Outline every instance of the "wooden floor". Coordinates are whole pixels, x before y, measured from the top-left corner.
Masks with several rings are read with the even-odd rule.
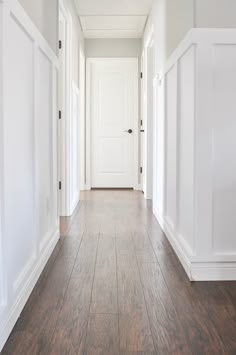
[[[236,354],[236,283],[190,283],[187,278],[180,264],[152,214],[150,203],[145,202],[141,193],[128,191],[94,191],[84,193],[79,207],[72,218],[63,218],[61,222],[61,238],[15,327],[2,353],[13,355],[56,354],[54,355],[79,354],[122,355],[185,354],[208,355]]]

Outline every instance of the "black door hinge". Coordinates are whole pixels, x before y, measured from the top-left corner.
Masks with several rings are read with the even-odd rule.
[[[143,77],[143,73],[141,71],[140,76],[142,80]]]
[[[62,42],[63,41],[59,40],[59,49],[63,48],[62,47]]]
[[[143,120],[141,120],[141,127],[143,124]]]
[[[144,173],[143,172],[143,168],[141,166],[140,168],[140,174]]]
[[[60,180],[59,182],[59,190],[63,189],[62,188],[62,184]]]
[[[62,113],[60,109],[59,111],[59,119],[63,118],[62,117]]]

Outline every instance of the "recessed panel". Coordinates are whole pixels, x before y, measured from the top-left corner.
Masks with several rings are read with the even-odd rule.
[[[193,218],[194,210],[193,212],[194,176],[194,111],[195,87],[194,83],[195,79],[194,74],[195,49],[193,45],[183,56],[180,60],[179,65],[179,130],[178,128],[179,135],[178,139],[179,145],[179,169],[178,183],[179,181],[178,190],[179,188],[178,197],[178,231],[189,246],[193,247]]]
[[[37,111],[36,130],[37,134],[36,139],[37,182],[38,214],[39,218],[38,223],[38,233],[41,243],[51,229],[52,223],[52,203],[53,185],[52,181],[53,171],[53,166],[51,162],[53,161],[52,122],[53,118],[52,111],[52,104],[53,100],[52,91],[52,66],[50,61],[44,52],[39,49],[38,52],[38,61],[39,77],[37,81]]]
[[[99,174],[125,174],[125,165],[126,160],[125,155],[125,149],[126,145],[125,143],[125,139],[121,138],[101,138],[99,144]]]
[[[4,272],[5,267],[3,263],[3,238],[2,231],[3,225],[2,221],[3,215],[3,207],[2,200],[3,202],[2,194],[3,174],[2,164],[3,144],[2,146],[3,140],[3,132],[2,128],[3,120],[2,102],[3,96],[3,89],[2,85],[3,81],[2,62],[2,46],[3,40],[2,42],[3,36],[2,38],[3,32],[2,34],[3,27],[2,29],[3,19],[3,5],[0,0],[0,314],[4,302],[4,298],[3,281],[5,270]]]
[[[34,44],[29,34],[18,23],[16,19],[9,16],[8,20],[8,32],[6,56],[5,106],[4,127],[4,164],[5,186],[4,191],[5,211],[4,235],[8,245],[8,271],[12,282],[14,283],[21,278],[24,271],[35,251],[34,238],[34,147],[34,101],[33,97],[34,89]]]
[[[213,93],[213,107],[214,111],[212,125],[213,123],[213,170],[212,174],[213,182],[213,241],[214,251],[221,253],[236,253],[236,240],[235,236],[236,226],[236,217],[235,219],[236,208],[236,118],[236,45],[215,45],[213,49],[213,62],[214,66],[213,77],[214,82]]]
[[[106,72],[101,74],[100,80],[100,84],[99,93],[101,95],[100,100],[100,108],[99,117],[101,126],[105,128],[105,126],[117,125],[119,126],[124,124],[125,118],[125,95],[126,91],[124,89],[126,84],[124,78],[124,74],[117,72],[112,72],[106,73]]]
[[[133,15],[148,15],[151,9],[152,4],[154,0],[124,0],[120,1],[114,0],[101,0],[97,1],[91,0],[76,0],[75,3],[77,7],[78,13],[80,15],[128,15],[126,14]]]
[[[176,147],[177,149],[176,140],[176,134],[177,116],[176,112],[177,102],[177,69],[175,65],[167,74],[166,81],[166,101],[167,99],[166,108],[166,214],[170,223],[174,228],[176,221]]]
[[[81,16],[80,19],[82,25],[83,33],[86,38],[141,38],[144,30],[147,18],[146,16]]]

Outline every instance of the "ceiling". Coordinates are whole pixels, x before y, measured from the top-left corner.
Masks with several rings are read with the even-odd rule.
[[[76,6],[85,38],[141,38],[143,33],[148,15],[150,11],[153,0],[75,0]]]

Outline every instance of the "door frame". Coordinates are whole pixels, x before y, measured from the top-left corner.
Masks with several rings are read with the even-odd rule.
[[[85,89],[86,85],[86,60],[84,52],[82,48],[80,48],[80,188],[81,190],[85,190],[86,171],[85,162],[86,164],[85,156],[86,146],[85,148],[86,137],[86,133],[85,126],[86,128],[85,116],[86,108],[85,103],[86,93]]]
[[[143,73],[142,92],[142,114],[144,130],[144,135],[142,151],[143,157],[143,168],[142,187],[144,194],[145,199],[153,199],[153,159],[151,159],[151,169],[150,166],[150,162],[148,163],[148,158],[151,152],[153,154],[154,135],[153,131],[154,113],[154,92],[153,81],[155,74],[154,65],[155,61],[154,44],[154,27],[152,26],[150,30],[147,38],[144,44],[144,47],[142,55],[142,69]],[[152,72],[149,66],[150,52],[152,52]],[[150,88],[152,91],[152,103],[148,95]],[[152,111],[152,117],[149,116],[150,108]]]
[[[59,80],[58,83],[58,108],[61,112],[61,119],[58,119],[58,216],[71,216],[70,195],[70,149],[69,145],[70,139],[70,128],[71,106],[71,88],[72,70],[71,66],[72,62],[71,50],[72,44],[72,19],[70,13],[64,5],[62,0],[59,0],[59,12],[65,21],[64,36],[64,43],[62,43],[62,48],[57,51],[64,50],[64,74],[65,78],[64,87],[62,88],[64,97],[63,102],[59,102]],[[61,191],[59,188],[59,184],[61,181]],[[61,150],[61,156],[59,153]]]
[[[86,141],[86,145],[85,160],[86,164],[85,183],[85,190],[91,190],[91,134],[91,115],[90,108],[91,104],[90,100],[91,84],[91,65],[105,61],[115,62],[116,61],[125,62],[129,62],[133,63],[136,67],[137,72],[136,83],[136,89],[134,127],[134,154],[133,177],[134,177],[133,186],[134,190],[140,190],[139,179],[139,106],[138,102],[139,94],[139,80],[138,82],[139,74],[139,57],[115,57],[109,58],[105,57],[95,58],[88,57],[86,60],[86,125],[85,129]]]

